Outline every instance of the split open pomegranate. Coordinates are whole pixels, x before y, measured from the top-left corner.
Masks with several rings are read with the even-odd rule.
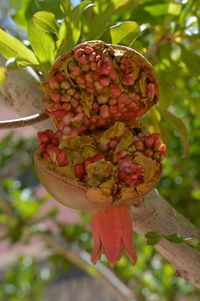
[[[150,191],[157,183],[161,177],[162,169],[161,161],[166,155],[166,147],[158,133],[152,134],[146,132],[141,121],[136,119],[144,115],[158,100],[159,96],[157,79],[151,65],[139,54],[133,50],[123,46],[109,45],[97,40],[84,43],[65,53],[53,64],[46,82],[41,85],[45,94],[46,112],[51,118],[55,126],[55,132],[48,130],[38,133],[40,145],[35,155],[36,170],[43,184],[51,195],[58,201],[65,205],[75,209],[88,210],[92,211],[92,232],[95,245],[91,260],[94,263],[105,253],[112,266],[119,259],[124,249],[133,263],[137,260],[132,240],[132,222],[129,212],[129,208],[133,200],[140,198]]]

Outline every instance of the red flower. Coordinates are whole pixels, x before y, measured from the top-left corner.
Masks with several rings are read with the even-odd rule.
[[[132,235],[133,233],[132,224],[132,220],[129,211],[129,206],[111,206],[104,210],[94,211],[92,214],[92,232],[94,243],[94,248],[91,257],[91,261],[94,265],[100,258],[102,253],[104,252],[111,266],[115,266],[116,261],[118,261],[122,255],[124,249],[133,264],[135,264],[137,259],[135,249],[133,243],[133,239]]]

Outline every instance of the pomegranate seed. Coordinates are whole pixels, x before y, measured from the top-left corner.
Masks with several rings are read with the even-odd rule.
[[[104,106],[100,109],[100,113],[99,114],[102,118],[106,118],[106,119],[110,117],[109,108],[106,104],[105,106]]]
[[[52,93],[51,91],[50,97],[53,101],[58,102],[61,100],[61,97],[59,93],[55,91],[53,91]]]
[[[111,85],[110,88],[110,94],[113,96],[119,96],[121,93],[121,91],[119,87],[115,85]]]
[[[52,77],[48,82],[49,87],[52,89],[59,89],[59,84],[57,80],[55,79],[57,78]]]
[[[83,64],[83,65],[88,63],[88,56],[87,56],[83,54],[83,55],[78,58],[78,62],[81,64]]]
[[[94,52],[92,52],[89,56],[89,60],[90,62],[94,62],[96,57],[96,53]]]
[[[104,76],[105,77],[100,77],[99,82],[101,85],[102,86],[104,87],[109,85],[110,83],[110,79],[108,77]]]
[[[55,77],[58,82],[60,82],[64,81],[64,77],[62,73],[60,73],[60,72],[56,74]]]
[[[78,58],[84,54],[84,49],[80,48],[79,49],[75,51],[75,57]]]
[[[85,47],[85,51],[88,55],[89,54],[93,53],[93,48],[92,48],[88,46]]]

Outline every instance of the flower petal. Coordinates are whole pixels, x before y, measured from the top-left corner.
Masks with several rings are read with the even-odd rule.
[[[100,257],[103,249],[108,260],[113,267],[117,260],[121,257],[123,245],[125,247],[126,251],[130,258],[133,263],[135,263],[136,259],[135,251],[133,246],[132,235],[132,223],[130,215],[128,206],[121,206],[119,207],[115,206],[111,206],[106,209],[99,211],[94,211],[92,214],[92,231],[94,242],[94,249],[91,258],[91,260],[94,264]]]

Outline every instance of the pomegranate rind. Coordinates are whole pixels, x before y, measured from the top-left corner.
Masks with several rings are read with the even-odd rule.
[[[66,176],[62,176],[57,173],[54,169],[53,164],[47,164],[44,159],[42,159],[39,151],[36,151],[34,158],[36,171],[41,182],[49,194],[59,202],[64,205],[71,208],[81,210],[99,210],[104,209],[110,206],[121,206],[130,205],[143,197],[154,188],[159,181],[161,177],[162,173],[162,165],[160,165],[160,169],[156,172],[154,179],[149,184],[145,186],[145,190],[143,189],[139,189],[140,192],[133,191],[130,187],[124,187],[122,190],[117,200],[112,197],[107,198],[102,196],[102,189],[96,188],[90,188],[84,187],[80,181],[76,180],[69,180]]]

